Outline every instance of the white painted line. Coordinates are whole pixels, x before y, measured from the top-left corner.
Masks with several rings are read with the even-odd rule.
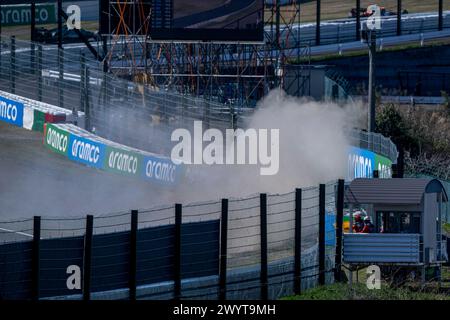
[[[33,235],[17,231],[7,229],[3,228],[0,228],[0,231],[3,231],[13,233],[24,236],[33,238]]]

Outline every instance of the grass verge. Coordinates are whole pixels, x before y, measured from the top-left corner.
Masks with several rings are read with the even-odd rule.
[[[381,290],[369,290],[364,284],[358,283],[353,284],[352,289],[350,289],[349,285],[345,283],[338,283],[327,286],[319,287],[305,291],[302,295],[285,297],[281,300],[450,300],[450,296],[436,293],[416,292],[403,288],[395,289],[382,285]]]

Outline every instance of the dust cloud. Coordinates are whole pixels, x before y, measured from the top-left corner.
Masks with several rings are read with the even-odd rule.
[[[260,175],[260,165],[189,165],[192,174],[188,188],[180,187],[177,201],[198,201],[206,199],[218,199],[226,197],[240,197],[261,192],[274,193],[282,193],[291,191],[298,187],[307,187],[345,177],[347,172],[347,150],[349,142],[344,130],[361,126],[364,122],[364,112],[362,104],[356,103],[341,106],[333,103],[317,102],[306,99],[289,96],[282,91],[274,90],[257,106],[257,110],[247,122],[244,128],[265,129],[279,129],[279,139],[280,143],[279,152],[279,170],[277,174],[265,176]]]
[[[346,150],[349,143],[345,134],[345,128],[359,126],[362,112],[362,106],[352,104],[341,106],[291,97],[277,90],[272,92],[257,106],[257,110],[246,122],[245,128],[264,129],[279,129],[280,137],[279,172],[272,176],[260,176],[260,165],[188,165],[185,176],[176,187],[168,188],[129,178],[111,174],[70,162],[46,149],[42,144],[42,137],[38,133],[30,132],[4,124],[0,124],[0,201],[2,205],[0,212],[0,221],[11,220],[37,215],[62,217],[67,216],[83,216],[87,214],[102,215],[134,209],[148,208],[177,202],[184,203],[212,200],[228,197],[242,197],[260,192],[275,193],[289,192],[298,187],[304,187],[326,182],[345,176],[347,168]],[[170,141],[170,135],[165,134],[158,136],[153,129],[149,140],[166,139],[164,150],[170,150],[176,143]],[[136,128],[142,134],[150,134],[145,128]]]

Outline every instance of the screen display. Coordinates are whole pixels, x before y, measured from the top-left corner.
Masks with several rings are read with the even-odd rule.
[[[154,0],[153,17],[157,18],[160,16],[167,17],[164,12],[158,12],[157,2],[170,2],[172,6],[172,14],[170,22],[165,25],[156,25],[152,23],[153,28],[151,34],[152,38],[157,39],[203,40],[258,41],[263,41],[263,26],[264,4],[264,0],[210,0],[206,1],[190,0]]]
[[[114,26],[126,23],[132,26],[131,30],[136,30],[141,34],[145,33],[155,40],[198,40],[248,41],[263,41],[264,33],[264,0],[155,0],[151,1],[138,1],[143,3],[120,8],[103,8],[101,12],[109,12],[111,19],[109,28],[103,27],[102,32],[108,29],[119,30]],[[118,15],[121,11],[124,15],[122,21]],[[108,1],[110,6],[114,6],[115,1]],[[144,26],[148,22],[149,28]],[[150,20],[145,19],[150,16]]]

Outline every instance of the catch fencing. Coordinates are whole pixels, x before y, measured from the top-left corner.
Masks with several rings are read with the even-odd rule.
[[[118,78],[111,74],[104,73],[101,64],[94,60],[86,58],[83,53],[69,48],[59,52],[56,47],[42,46],[30,42],[2,37],[0,41],[0,89],[9,93],[68,109],[75,115],[82,112],[84,116],[84,125],[87,130],[103,138],[138,149],[168,156],[167,144],[174,129],[181,127],[191,129],[194,121],[201,120],[205,126],[221,129],[243,127],[253,112],[254,108],[244,108],[229,104],[223,104],[209,100],[159,89]],[[355,132],[349,132],[352,144],[363,147],[390,158],[395,161],[396,157],[395,145],[391,141],[376,134]]]
[[[360,40],[360,26],[365,23],[369,15],[368,6],[377,5],[380,9],[380,18],[381,28],[376,32],[380,38],[410,34],[417,34],[438,31],[450,28],[450,4],[444,0],[418,2],[412,1],[382,0],[373,1],[365,0],[337,0],[297,1],[285,0],[281,1],[266,1],[266,38],[272,39],[276,38],[277,12],[277,4],[281,6],[279,16],[280,24],[279,41],[282,46],[294,47],[300,44],[323,45],[342,43]]]
[[[234,128],[238,126],[239,115],[245,114],[248,110],[235,108],[235,106],[181,94],[162,89],[125,80],[104,72],[102,64],[85,56],[84,52],[69,49],[59,50],[52,46],[42,46],[31,42],[2,37],[0,41],[0,89],[4,91],[71,110],[75,115],[77,111],[85,112],[85,128],[90,131],[104,138],[154,153],[160,153],[164,148],[163,141],[170,141],[170,134],[176,128],[192,125],[193,120],[202,120],[206,126],[218,128]],[[157,135],[162,139],[150,139]]]
[[[344,180],[282,194],[259,194],[240,199],[228,199],[184,205],[179,204],[151,209],[96,216],[55,218],[39,217],[17,221],[0,222],[0,297],[7,300],[44,299],[272,299],[299,293],[308,288],[331,283],[340,276]]]

